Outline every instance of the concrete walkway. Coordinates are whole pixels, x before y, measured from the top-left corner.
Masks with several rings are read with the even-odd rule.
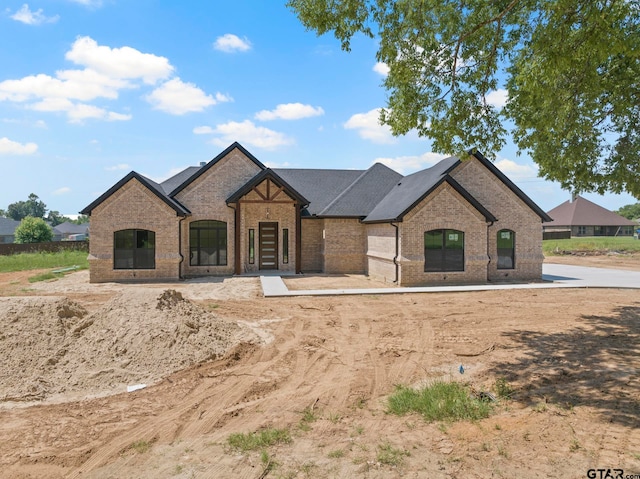
[[[388,294],[477,291],[515,289],[583,288],[621,288],[640,289],[640,271],[632,271],[585,267],[556,264],[543,264],[543,283],[510,283],[450,286],[410,287],[372,288],[362,289],[342,289],[300,290],[290,291],[280,276],[260,276],[264,297],[350,295],[373,294],[377,295]]]

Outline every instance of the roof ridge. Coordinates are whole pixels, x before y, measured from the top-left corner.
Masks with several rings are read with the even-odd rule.
[[[361,175],[359,176],[337,196],[326,206],[324,208],[318,215],[321,215],[327,211],[334,205],[350,191],[366,176],[373,171],[373,169],[377,167],[381,167],[399,174],[401,179],[405,176],[384,164],[377,161],[367,169],[363,171]]]

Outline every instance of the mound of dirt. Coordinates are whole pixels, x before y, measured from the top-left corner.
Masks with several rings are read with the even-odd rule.
[[[179,292],[167,289],[158,298],[158,291],[125,290],[91,315],[80,305],[66,298],[16,298],[0,301],[0,355],[3,359],[0,369],[0,401],[27,401],[42,400],[55,395],[103,395],[126,390],[126,385],[154,383],[171,373],[197,363],[219,357],[239,342],[261,342],[256,334],[244,326],[232,321],[219,319],[199,306],[183,298]]]

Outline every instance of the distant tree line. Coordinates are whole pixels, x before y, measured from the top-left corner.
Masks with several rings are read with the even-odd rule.
[[[51,241],[53,238],[53,232],[52,228],[65,222],[69,222],[77,224],[81,224],[89,222],[89,217],[85,215],[81,215],[75,220],[64,216],[55,210],[48,210],[46,205],[36,194],[31,193],[26,201],[19,201],[9,204],[6,210],[0,208],[0,217],[10,218],[22,223],[16,228],[15,235],[15,243],[35,243]]]
[[[630,220],[640,219],[640,203],[626,205],[614,212]]]
[[[60,214],[60,212],[55,210],[48,210],[46,205],[36,194],[31,193],[26,201],[19,201],[9,204],[6,210],[0,208],[0,216],[13,219],[17,221],[21,221],[28,216],[35,218],[41,218],[47,223],[54,227],[65,222],[69,222],[77,224],[89,223],[89,217],[85,215],[81,215],[75,220]]]

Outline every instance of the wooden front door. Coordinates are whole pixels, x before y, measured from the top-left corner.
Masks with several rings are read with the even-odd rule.
[[[259,269],[264,270],[278,270],[278,223],[261,223],[259,225]]]

